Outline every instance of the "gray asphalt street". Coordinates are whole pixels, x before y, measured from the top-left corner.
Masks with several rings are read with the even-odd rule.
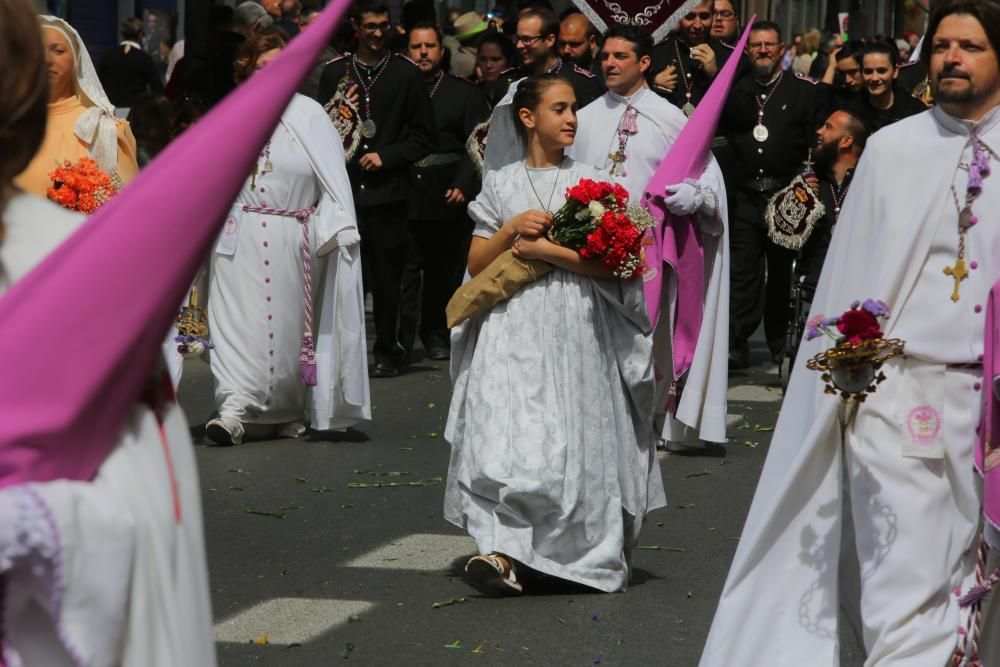
[[[221,665],[326,665],[351,663],[374,665],[696,665],[763,463],[782,396],[773,365],[731,374],[730,383],[731,439],[723,456],[660,455],[670,507],[650,515],[634,560],[638,575],[627,593],[608,595],[571,587],[554,587],[517,598],[496,599],[482,595],[462,580],[461,565],[474,550],[472,540],[443,520],[441,510],[449,448],[442,436],[451,389],[445,362],[419,362],[400,378],[372,381],[374,421],[341,437],[308,436],[300,440],[261,441],[230,448],[206,446],[201,433],[212,409],[212,380],[205,363],[188,361],[180,395],[192,425],[200,468],[216,634]],[[847,654],[844,665],[861,664]]]

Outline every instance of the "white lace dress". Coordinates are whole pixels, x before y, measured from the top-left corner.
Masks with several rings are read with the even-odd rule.
[[[653,425],[654,389],[652,342],[639,281],[598,280],[556,268],[489,312],[457,327],[452,334],[452,374],[455,385],[445,434],[452,447],[445,501],[445,518],[468,531],[482,553],[501,552],[541,572],[610,592],[625,589],[628,579],[626,551],[635,545],[645,513],[666,504],[656,455]],[[487,174],[481,194],[469,207],[477,236],[491,237],[508,218],[529,209],[542,209],[535,192],[545,199],[558,178],[552,209],[562,204],[565,190],[583,178],[603,178],[595,169],[566,160],[559,168],[526,170],[521,161]]]

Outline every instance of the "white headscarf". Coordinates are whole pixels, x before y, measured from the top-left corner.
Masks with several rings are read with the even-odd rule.
[[[498,170],[507,165],[523,160],[526,154],[527,148],[511,108],[514,96],[523,78],[512,83],[504,96],[495,106],[491,114],[489,131],[487,135],[483,169],[483,177],[490,171]]]
[[[98,77],[95,67],[83,42],[76,30],[62,19],[48,15],[40,15],[41,27],[59,30],[64,34],[73,54],[76,67],[75,91],[81,102],[87,109],[78,120],[74,130],[75,135],[85,143],[92,158],[97,162],[101,169],[110,174],[116,170],[118,160],[117,131],[114,113],[114,107],[109,100]]]

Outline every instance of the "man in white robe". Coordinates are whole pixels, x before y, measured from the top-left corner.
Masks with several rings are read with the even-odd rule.
[[[726,442],[728,359],[728,244],[723,237],[726,227],[726,201],[722,175],[711,155],[700,180],[671,186],[665,204],[676,216],[698,213],[705,254],[705,281],[704,316],[692,365],[678,385],[680,400],[674,402],[670,391],[674,375],[672,341],[677,286],[673,275],[664,295],[663,317],[656,331],[654,353],[659,378],[658,415],[663,421],[662,438],[672,450],[699,448],[706,442]],[[608,92],[579,112],[577,137],[569,152],[574,159],[606,170],[627,188],[632,201],[638,203],[653,175],[686,122],[683,112],[648,89],[645,77],[651,61],[652,44],[649,35],[637,29],[620,27],[609,29],[600,55]]]
[[[985,614],[979,618],[961,599],[984,580],[975,571],[981,544],[981,489],[972,460],[980,417],[985,299],[1000,274],[1000,148],[1000,5],[982,0],[952,0],[932,14],[924,52],[938,107],[881,130],[870,139],[841,213],[816,294],[812,315],[836,316],[860,298],[882,299],[891,309],[884,336],[904,340],[906,353],[883,366],[887,378],[865,402],[848,407],[824,392],[820,376],[804,368],[807,359],[825,350],[821,339],[802,343],[764,470],[701,660],[701,665],[807,665],[823,667],[840,665],[838,611],[843,607],[867,653],[866,665],[883,667],[999,664],[996,590],[985,598]],[[983,573],[997,566],[995,551]]]

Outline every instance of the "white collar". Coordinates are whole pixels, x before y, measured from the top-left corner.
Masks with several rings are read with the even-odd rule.
[[[981,134],[987,132],[995,127],[1000,121],[1000,106],[996,106],[986,113],[980,120],[976,121],[958,118],[947,113],[940,106],[936,106],[932,108],[936,119],[946,128],[958,134],[968,135],[977,130]]]
[[[609,89],[608,94],[612,100],[620,104],[633,105],[643,98],[649,90],[647,86],[644,85],[632,95],[627,97],[619,94]]]
[[[144,49],[140,44],[130,40],[126,40],[122,42],[121,41],[120,46],[128,45],[141,51]]]

